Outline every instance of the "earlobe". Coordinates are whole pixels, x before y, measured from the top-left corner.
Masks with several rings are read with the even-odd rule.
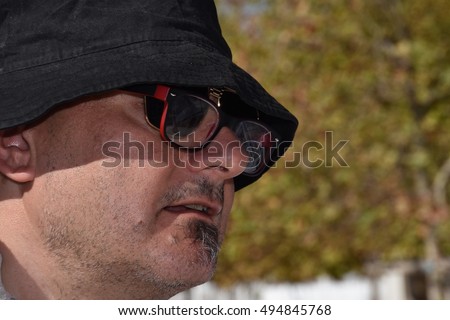
[[[34,166],[32,162],[30,147],[28,142],[24,135],[24,131],[18,129],[14,130],[0,131],[0,173],[1,173],[10,179],[16,182],[21,183],[32,181],[34,178],[35,173]]]

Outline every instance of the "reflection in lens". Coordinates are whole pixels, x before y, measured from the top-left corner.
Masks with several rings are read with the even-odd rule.
[[[247,157],[247,165],[244,173],[249,174],[257,174],[261,168],[263,168],[267,161],[266,157],[270,156],[270,149],[272,142],[270,132],[267,128],[253,121],[241,121],[235,126],[235,131],[242,144],[242,151]]]
[[[262,162],[264,150],[257,141],[247,141],[242,144],[242,148],[243,154],[247,156],[246,165],[246,169],[243,171],[247,174],[251,174],[254,173],[258,171]]]
[[[218,124],[218,112],[208,102],[198,97],[187,95],[183,95],[181,96],[177,96],[171,100],[166,116],[165,127],[165,134],[170,140],[179,145],[185,147],[200,147],[205,143],[215,130]]]

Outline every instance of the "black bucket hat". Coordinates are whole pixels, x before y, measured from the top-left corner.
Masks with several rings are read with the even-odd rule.
[[[221,34],[215,6],[213,0],[69,0],[0,0],[0,130],[35,121],[54,107],[82,96],[141,83],[161,83],[178,86],[201,87],[227,87],[233,89],[244,103],[258,110],[262,116],[279,135],[280,140],[278,153],[273,162],[283,155],[292,140],[298,124],[297,119],[264,90],[256,80],[232,62],[230,49]],[[235,180],[237,190],[260,178],[240,175]]]

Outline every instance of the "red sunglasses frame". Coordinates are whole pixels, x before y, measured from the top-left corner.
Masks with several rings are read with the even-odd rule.
[[[223,122],[225,122],[220,115],[220,105],[222,94],[225,92],[234,92],[233,90],[227,89],[222,90],[214,88],[208,88],[209,100],[203,98],[196,94],[190,93],[186,91],[187,95],[195,96],[198,99],[202,100],[206,103],[211,105],[219,114],[219,120],[215,126],[210,129],[207,141],[198,147],[186,147],[178,144],[167,136],[165,130],[165,122],[167,118],[167,113],[169,105],[169,101],[168,100],[171,90],[184,91],[183,89],[170,87],[170,86],[159,84],[153,85],[145,84],[124,88],[124,90],[139,93],[145,95],[145,117],[148,124],[160,132],[161,137],[177,146],[190,150],[197,150],[205,147],[215,136],[218,132],[217,128],[224,126]],[[263,150],[271,150],[271,148],[277,148],[272,144],[279,142],[276,137],[273,142],[272,138],[275,134],[273,130],[269,129],[266,125],[258,122],[259,118],[259,114],[257,114],[257,120],[245,119],[241,119],[253,122],[266,129],[270,137],[268,140],[266,134],[263,135],[264,140],[260,141]],[[158,114],[153,124],[149,117],[149,112],[147,112],[147,99],[152,98],[152,102],[159,101]],[[245,172],[244,174],[248,176],[258,176],[267,166],[266,159],[261,159],[260,163],[254,173]],[[156,104],[152,105],[152,111],[155,112]],[[214,134],[210,135],[210,131],[216,131]],[[199,90],[193,89],[194,92]],[[156,119],[160,121],[157,123]],[[271,152],[269,152],[270,157]]]

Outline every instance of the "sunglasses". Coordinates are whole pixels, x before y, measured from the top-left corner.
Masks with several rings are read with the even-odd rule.
[[[174,145],[187,150],[195,151],[205,147],[215,138],[221,128],[226,127],[232,131],[238,139],[241,153],[246,157],[244,175],[255,176],[261,174],[270,162],[271,151],[275,150],[277,140],[272,130],[259,121],[259,116],[256,110],[250,108],[243,104],[231,90],[211,88],[207,89],[184,89],[162,85],[136,85],[124,88],[123,90],[144,94],[145,110],[146,119],[150,126],[158,130],[163,140],[169,141]]]

